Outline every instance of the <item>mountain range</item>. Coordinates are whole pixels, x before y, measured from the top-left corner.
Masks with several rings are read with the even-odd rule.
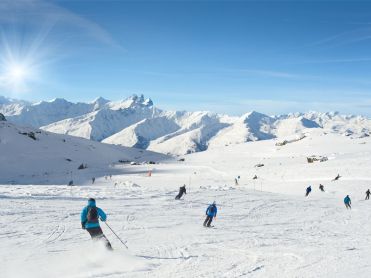
[[[238,117],[225,115],[204,111],[191,112],[183,111],[165,111],[155,107],[152,100],[143,96],[134,95],[120,101],[110,101],[100,97],[89,103],[75,103],[59,98],[49,101],[43,101],[36,103],[0,97],[0,113],[4,114],[9,122],[24,126],[29,126],[51,132],[70,135],[110,144],[139,148],[172,155],[182,155],[230,145],[253,141],[284,138],[301,135],[311,129],[321,129],[326,133],[337,133],[346,136],[362,137],[369,136],[371,132],[371,120],[365,116],[347,115],[342,115],[336,112],[325,112],[292,113],[286,115],[270,116],[253,111]]]

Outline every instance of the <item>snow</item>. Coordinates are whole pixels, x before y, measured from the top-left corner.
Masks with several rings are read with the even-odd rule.
[[[285,277],[368,277],[371,270],[370,221],[370,212],[371,201],[364,201],[364,193],[370,186],[371,138],[353,138],[326,132],[320,128],[306,128],[304,139],[279,147],[275,146],[275,139],[224,146],[216,146],[206,151],[184,156],[185,162],[169,160],[153,165],[128,165],[116,164],[109,167],[113,174],[112,179],[103,178],[106,173],[96,171],[97,182],[92,185],[83,180],[74,186],[56,185],[51,179],[49,183],[28,185],[10,185],[2,179],[0,189],[0,266],[2,277]],[[86,231],[81,229],[79,215],[89,197],[95,197],[98,205],[108,213],[108,224],[128,243],[128,251],[103,223],[102,228],[116,250],[110,253],[98,244],[93,244]],[[48,135],[55,140],[66,137],[70,140],[79,140],[78,150],[84,155],[85,142],[96,146],[96,154],[103,157],[112,146],[61,135]],[[215,200],[218,206],[218,215],[213,224],[215,228],[206,228],[202,226],[207,205]],[[307,164],[306,157],[310,155],[321,155],[330,157],[327,162]],[[182,184],[187,184],[187,195],[180,201],[173,200]],[[22,134],[17,148],[30,143],[46,143],[43,138],[35,142]],[[346,210],[342,200],[348,193],[352,200],[352,210]],[[20,158],[25,156],[13,149],[5,154],[7,162],[13,156]],[[0,177],[7,173],[11,168],[4,168],[4,160],[0,160]],[[311,184],[313,191],[308,197],[304,198],[305,188]],[[14,171],[12,179],[17,180],[22,171]],[[29,159],[27,165],[31,168],[39,167]],[[330,182],[338,173],[342,176],[339,181]],[[318,190],[319,183],[324,184],[326,193]],[[238,186],[233,183],[236,176],[241,176]],[[15,136],[11,129],[18,128],[11,125],[8,132]],[[51,168],[59,166],[51,160]],[[264,163],[263,167],[253,167],[259,163]],[[1,148],[2,157],[7,148]],[[258,180],[251,180],[254,175],[258,176]],[[35,154],[40,150],[33,146]],[[150,169],[153,176],[146,175]],[[49,140],[50,146],[57,143]],[[63,147],[55,145],[56,150]]]
[[[27,184],[37,183],[48,184],[67,184],[71,179],[76,183],[83,183],[90,182],[91,178],[100,175],[104,175],[113,174],[118,171],[114,166],[120,160],[126,160],[139,162],[150,161],[158,162],[170,159],[164,155],[142,150],[123,147],[105,144],[71,136],[55,134],[36,129],[25,127],[21,127],[5,121],[0,121],[0,183]],[[81,170],[77,170],[80,164],[87,164],[88,168]],[[30,137],[33,134],[36,140]]]
[[[0,98],[0,113],[4,114],[10,122],[26,126],[32,126],[51,132],[70,135],[121,146],[142,148],[176,156],[197,152],[229,145],[241,144],[251,141],[267,140],[275,138],[280,139],[301,134],[308,129],[321,129],[326,132],[339,134],[356,138],[368,137],[371,133],[371,119],[365,117],[352,115],[341,115],[336,112],[325,112],[291,113],[287,115],[269,116],[255,111],[249,112],[239,117],[232,117],[204,111],[189,112],[183,111],[164,111],[155,107],[152,100],[143,96],[133,95],[123,100],[117,101],[111,101],[100,97],[89,103],[73,103],[63,99],[57,99],[31,104],[23,101]]]
[[[63,120],[41,127],[43,129],[52,132],[66,134],[93,140],[100,141],[142,120],[152,117],[155,111],[151,106],[147,106],[148,102],[143,97],[139,98],[135,97],[129,99],[123,103],[108,103],[101,109],[76,117]]]
[[[128,127],[117,133],[101,141],[105,143],[118,144],[123,146],[136,147],[146,149],[148,146],[149,142],[170,133],[177,131],[180,127],[175,123],[166,117],[159,117],[155,118],[145,119]]]

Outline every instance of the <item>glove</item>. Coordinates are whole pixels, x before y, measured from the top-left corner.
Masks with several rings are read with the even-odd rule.
[[[82,229],[85,229],[83,230],[87,229],[85,227],[85,223],[81,223]]]

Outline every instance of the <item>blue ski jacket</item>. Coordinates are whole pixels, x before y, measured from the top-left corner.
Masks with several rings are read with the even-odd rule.
[[[99,222],[99,221],[94,223],[88,222],[87,218],[88,210],[89,212],[89,207],[96,207],[96,205],[95,201],[88,201],[88,205],[85,207],[83,209],[81,213],[81,222],[83,226],[87,229],[100,227]],[[98,208],[97,209],[98,215],[101,221],[106,221],[107,217],[105,213],[102,209]]]
[[[346,196],[344,199],[344,203],[346,204],[350,204],[351,200],[349,196]]]
[[[210,204],[206,211],[206,214],[211,217],[215,217],[217,214],[217,208],[215,204],[211,204],[211,206]]]

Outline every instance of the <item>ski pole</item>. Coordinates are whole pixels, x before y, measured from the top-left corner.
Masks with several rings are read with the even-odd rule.
[[[129,248],[128,247],[122,240],[113,230],[108,224],[107,222],[104,222],[111,231],[120,241],[128,250]]]

